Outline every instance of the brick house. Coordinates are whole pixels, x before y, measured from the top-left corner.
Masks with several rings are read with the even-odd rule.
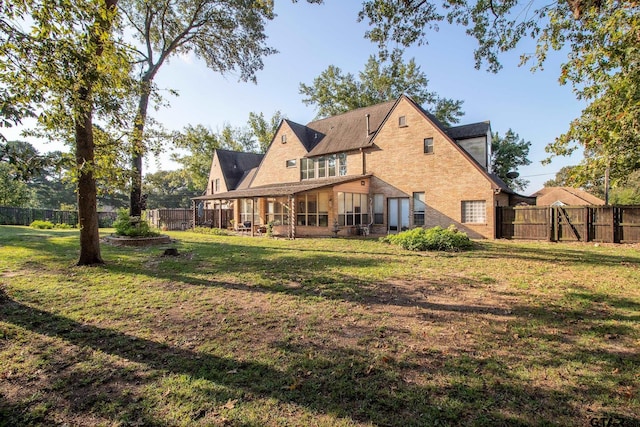
[[[232,203],[235,224],[251,223],[253,227],[273,222],[275,233],[288,236],[312,236],[349,235],[362,228],[373,234],[393,233],[418,226],[454,225],[474,238],[494,238],[494,206],[508,206],[524,202],[535,204],[535,199],[516,194],[491,172],[490,160],[491,130],[488,122],[452,127],[446,127],[404,94],[399,99],[312,122],[304,126],[288,120],[282,121],[266,153],[245,158],[246,153],[234,153],[217,150],[214,156],[206,194],[194,199],[195,203],[203,202],[210,208],[221,208],[226,203]]]

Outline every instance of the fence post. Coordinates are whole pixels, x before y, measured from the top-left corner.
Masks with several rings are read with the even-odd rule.
[[[550,208],[550,214],[552,219],[551,223],[553,232],[552,233],[553,237],[552,237],[551,241],[556,241],[556,243],[559,239],[559,226],[558,209],[555,205]]]
[[[584,223],[583,242],[587,242],[591,241],[589,234],[591,219],[591,214],[590,216],[591,209],[589,206],[585,206],[584,211]]]

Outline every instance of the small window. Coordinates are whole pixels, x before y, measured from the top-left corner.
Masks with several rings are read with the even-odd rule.
[[[292,159],[290,160],[286,160],[286,166],[287,168],[291,168],[296,167],[296,159]]]
[[[461,201],[462,214],[461,223],[476,223],[481,224],[486,223],[486,202],[483,200],[478,200],[474,201]]]
[[[373,205],[374,213],[374,224],[384,224],[384,194],[374,194],[374,207]]]
[[[283,134],[281,137],[281,143],[283,143],[283,144],[287,142],[286,134]]]
[[[217,178],[215,180],[215,193],[218,193],[220,190],[220,180],[221,179]]]
[[[414,222],[414,226],[425,226],[425,212],[426,208],[425,199],[425,192],[413,192],[413,200]]]
[[[399,127],[406,127],[407,125],[406,120],[406,116],[400,116],[399,119]]]
[[[433,138],[425,138],[424,141],[424,153],[429,154],[433,153],[434,151],[433,142]]]

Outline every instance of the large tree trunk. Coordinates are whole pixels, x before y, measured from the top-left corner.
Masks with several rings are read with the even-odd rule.
[[[77,265],[83,265],[102,264],[99,241],[99,227],[97,209],[97,187],[93,172],[94,164],[94,144],[92,128],[92,113],[86,113],[83,118],[77,118],[75,126],[76,152],[76,161],[78,169],[78,205],[80,236],[80,255]]]
[[[142,92],[140,97],[134,125],[134,130],[132,138],[132,178],[130,200],[130,216],[135,217],[140,217],[142,212],[142,163],[145,150],[143,137],[150,95],[150,88],[149,73],[142,78],[141,87]]]
[[[97,211],[97,187],[94,175],[95,161],[95,148],[93,134],[93,114],[94,108],[92,94],[95,81],[90,78],[85,77],[86,80],[80,82],[79,99],[76,106],[75,117],[76,162],[78,170],[78,207],[80,234],[80,255],[77,265],[104,264],[100,251],[98,216]],[[103,32],[111,30],[112,20],[100,15],[96,19],[95,26],[89,34],[95,50],[94,54],[97,59],[104,53],[104,41],[102,37]],[[105,6],[108,12],[113,12],[119,0],[105,0]],[[89,64],[95,71],[95,64]],[[93,74],[88,71],[87,76]]]

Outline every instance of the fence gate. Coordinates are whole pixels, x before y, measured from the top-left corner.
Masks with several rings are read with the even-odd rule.
[[[588,220],[588,208],[577,206],[572,207],[566,206],[556,206],[551,208],[553,214],[552,233],[554,241],[587,241],[588,232],[587,228]]]

